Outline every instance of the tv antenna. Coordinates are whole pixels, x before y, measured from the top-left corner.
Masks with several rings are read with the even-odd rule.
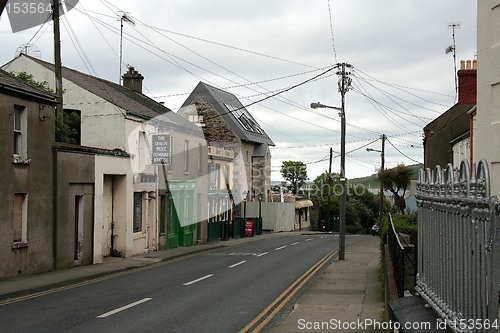
[[[452,29],[452,34],[453,44],[449,46],[445,49],[445,54],[447,54],[453,52],[454,66],[455,90],[456,92],[456,97],[457,99],[458,91],[458,84],[457,71],[456,52],[455,31],[455,29],[459,29],[460,27],[460,22],[451,22],[449,23],[448,24],[448,29]]]
[[[123,32],[124,22],[126,22],[135,27],[135,23],[133,19],[128,15],[131,13],[120,11],[121,15],[119,18],[120,22],[121,20],[120,40],[120,61],[119,59],[120,64],[119,77],[119,82],[121,86],[122,80],[122,54],[123,36]]]
[[[31,44],[27,43],[28,44],[23,44],[18,47],[15,53],[15,57],[17,58],[20,54],[24,54],[32,56],[36,58],[41,59],[41,54],[40,50],[35,44]]]

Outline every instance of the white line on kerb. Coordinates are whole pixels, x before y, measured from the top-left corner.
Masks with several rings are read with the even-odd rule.
[[[295,242],[289,245],[293,246],[299,244],[299,242]]]
[[[286,248],[286,246],[281,246],[283,247],[279,247],[275,249],[276,251],[280,250],[284,248]]]
[[[119,308],[108,312],[98,316],[98,318],[104,318],[122,311],[140,304],[148,301],[152,299],[153,298],[145,298],[141,300],[135,302]]]
[[[241,261],[237,263],[230,266],[229,267],[229,268],[233,268],[246,262],[247,261]]]
[[[205,279],[209,278],[213,276],[213,274],[209,274],[205,276],[189,282],[182,284],[185,286],[187,286],[201,281]]]
[[[263,252],[265,253],[262,253],[256,256],[256,257],[260,257],[265,255],[269,253],[267,252]]]

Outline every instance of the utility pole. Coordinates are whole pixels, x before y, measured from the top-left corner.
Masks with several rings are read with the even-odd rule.
[[[384,187],[382,182],[380,180],[380,203],[379,222],[379,226],[382,226],[383,212],[382,214],[383,209],[384,193]],[[384,133],[381,136],[382,143],[381,158],[381,171],[384,171],[385,157],[385,141],[386,137]]]
[[[340,200],[340,215],[339,238],[339,249],[338,260],[345,260],[345,228],[346,192],[345,185],[346,181],[345,174],[345,138],[346,132],[345,105],[345,93],[349,90],[352,79],[348,76],[352,73],[350,70],[352,66],[350,64],[342,63],[341,62],[339,71],[337,73],[340,77],[338,82],[339,90],[341,94],[341,112],[339,115],[341,118],[341,155],[340,178],[341,193]]]
[[[54,51],[55,73],[55,80],[57,100],[58,103],[56,113],[56,122],[63,122],[63,99],[62,76],[62,72],[60,38],[60,29],[59,25],[60,7],[59,0],[52,0],[52,17],[53,21],[54,43]]]
[[[375,151],[381,153],[381,167],[380,172],[384,172],[385,154],[385,142],[386,138],[385,134],[381,134],[382,146],[382,150],[378,150],[370,148],[365,149],[370,152],[371,151]],[[382,215],[383,206],[383,202],[384,194],[383,196],[384,187],[382,181],[378,180],[380,181],[380,186],[379,195],[380,199],[379,216],[379,226],[383,225],[382,224],[383,214]]]
[[[331,226],[331,188],[332,184],[331,173],[332,160],[333,150],[334,149],[330,148],[329,164],[328,179],[328,202],[327,221],[327,231],[331,231],[332,230],[330,226]]]

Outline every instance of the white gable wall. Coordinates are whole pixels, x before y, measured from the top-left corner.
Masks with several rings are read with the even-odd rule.
[[[76,109],[81,111],[81,144],[85,146],[98,147],[109,149],[113,149],[117,148],[126,151],[125,127],[124,110],[118,107],[63,78],[63,101],[65,109]],[[49,85],[55,92],[55,81],[54,72],[24,56],[20,56],[2,68],[9,72],[13,71],[14,73],[25,72],[31,74],[36,81],[41,82],[47,81]]]

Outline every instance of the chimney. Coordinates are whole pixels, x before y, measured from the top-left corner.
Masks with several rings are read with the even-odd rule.
[[[141,74],[136,71],[134,67],[129,65],[127,73],[126,73],[122,76],[123,80],[123,86],[131,89],[137,92],[142,94],[142,82],[144,78]]]
[[[477,60],[466,60],[468,61],[462,60],[460,62],[460,69],[457,73],[458,79],[458,104],[476,104],[477,88]]]

